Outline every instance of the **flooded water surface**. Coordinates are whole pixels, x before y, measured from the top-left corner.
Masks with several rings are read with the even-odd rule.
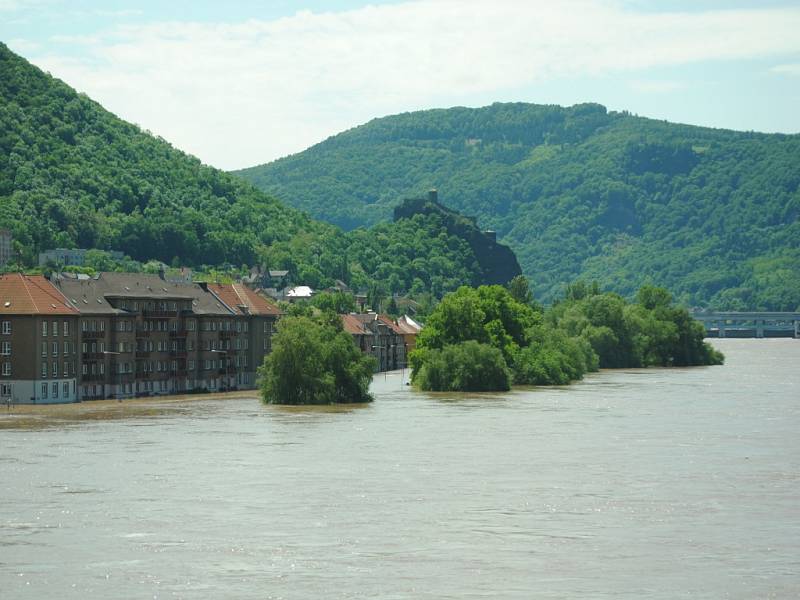
[[[466,395],[418,393],[401,384],[399,375],[379,376],[373,385],[377,401],[368,406],[313,409],[265,407],[254,396],[113,409],[102,414],[82,407],[84,416],[3,414],[0,418],[0,598],[29,598],[785,598],[800,598],[800,340],[717,340],[729,359],[724,367],[612,371],[595,374],[571,387],[516,390],[506,394]]]

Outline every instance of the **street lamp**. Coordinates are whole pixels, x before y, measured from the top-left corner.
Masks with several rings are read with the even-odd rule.
[[[229,351],[225,350],[219,350],[215,349],[210,351],[213,353],[225,354],[225,391],[228,391],[229,385],[229,362],[228,357]]]

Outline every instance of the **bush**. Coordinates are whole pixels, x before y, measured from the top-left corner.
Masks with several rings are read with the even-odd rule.
[[[471,340],[463,343],[445,346],[441,349],[425,349],[418,352],[417,359],[421,365],[414,377],[414,383],[425,391],[506,391],[510,389],[511,375],[501,352],[497,348]]]

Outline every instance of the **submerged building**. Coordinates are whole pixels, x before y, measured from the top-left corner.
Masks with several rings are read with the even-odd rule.
[[[62,274],[50,281],[42,277],[4,276],[0,286],[0,304],[8,303],[2,318],[9,321],[9,376],[0,375],[0,381],[12,402],[57,402],[255,388],[256,370],[271,349],[271,336],[280,313],[277,307],[245,286],[171,282],[158,275],[122,273],[103,273],[90,279]],[[44,391],[43,383],[71,383],[71,394],[29,394],[30,384],[21,385],[12,374],[31,375],[22,365],[34,361],[37,378],[30,380],[37,390]]]

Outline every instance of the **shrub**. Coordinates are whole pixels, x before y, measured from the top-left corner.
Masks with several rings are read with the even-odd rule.
[[[471,340],[459,344],[449,345],[441,349],[425,349],[421,351],[421,365],[414,377],[414,383],[425,391],[506,391],[510,389],[511,375],[501,352],[497,348]]]

